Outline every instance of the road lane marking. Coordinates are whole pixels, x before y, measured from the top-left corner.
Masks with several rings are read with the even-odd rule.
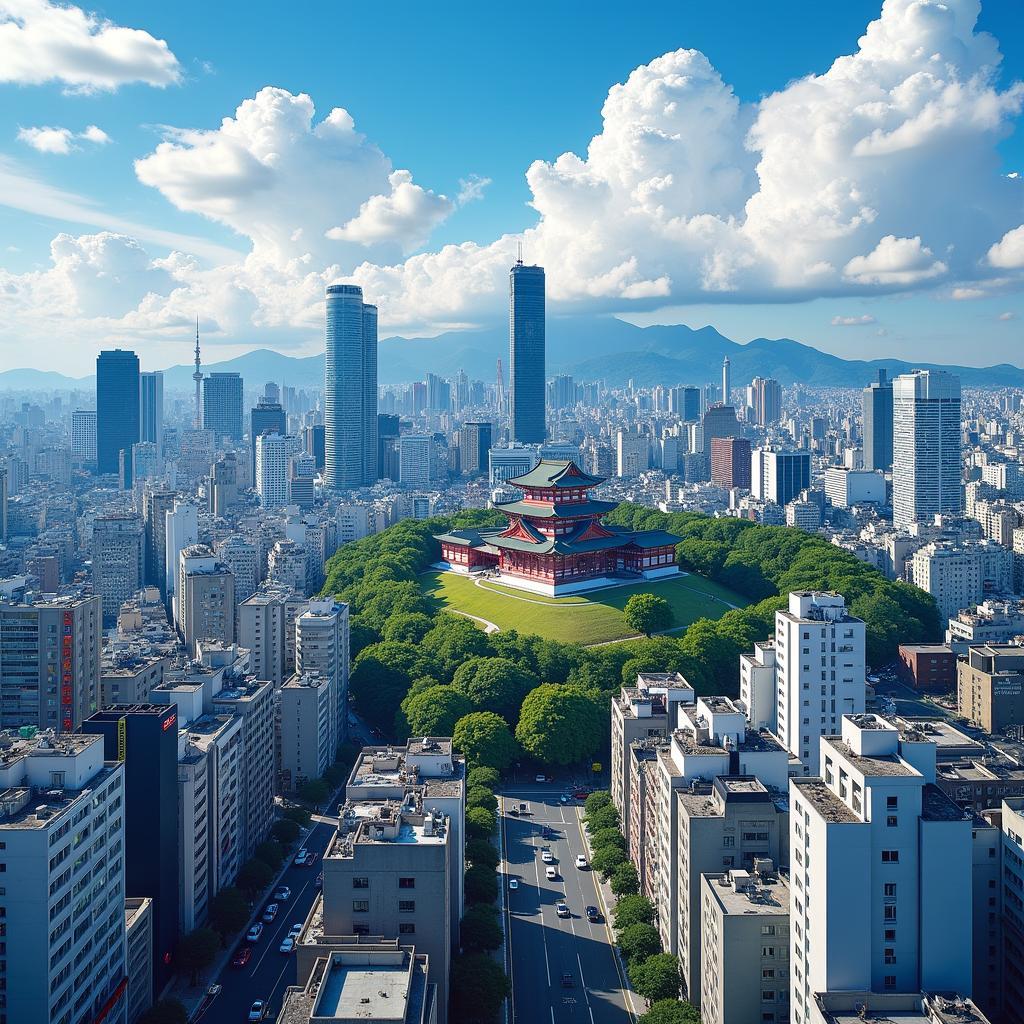
[[[275,940],[280,946],[280,940],[278,936],[287,918],[282,909],[294,901],[297,902],[299,898],[311,884],[308,880],[297,893],[293,892],[291,900],[280,902],[277,918],[269,925],[264,925],[264,932],[260,939],[267,939],[266,947],[248,973],[254,977],[259,966],[273,947]],[[271,939],[270,931],[277,923],[277,930]]]
[[[545,932],[546,928],[544,922],[543,905],[538,898],[538,912],[541,923],[541,930],[545,959],[546,971],[549,989],[551,984],[550,966],[548,956],[546,936]],[[540,880],[538,863],[535,856],[534,862],[535,872],[537,880],[537,888],[539,897],[542,890]],[[544,891],[547,891],[545,887]]]
[[[509,978],[510,988],[509,1000],[503,1003],[503,1018],[506,1024],[511,1020],[515,1021],[514,975],[511,942],[511,898],[508,894],[507,888],[510,876],[509,872],[510,864],[506,855],[506,816],[503,812],[501,816],[501,827],[499,831],[500,851],[501,860],[505,868],[503,873],[504,877],[501,885],[502,893],[502,914],[504,926],[503,942],[507,974]]]

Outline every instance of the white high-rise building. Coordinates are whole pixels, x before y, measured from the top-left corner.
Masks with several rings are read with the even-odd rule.
[[[620,429],[616,435],[616,476],[624,478],[632,478],[647,470],[650,465],[650,449],[649,438],[645,435],[632,431]]]
[[[235,641],[235,611],[234,578],[229,568],[219,560],[209,546],[196,544],[183,549],[179,557],[179,575],[175,606],[175,621],[184,641],[186,651],[190,657],[195,656],[198,642],[210,640],[231,644]]]
[[[431,434],[404,434],[398,439],[399,455],[399,479],[402,484],[410,487],[425,488],[430,486],[436,475],[436,461],[435,442]]]
[[[142,587],[144,567],[144,545],[143,524],[140,517],[129,514],[108,513],[97,517],[93,525],[92,554],[93,591],[101,597],[104,624],[110,625],[115,622],[121,605]]]
[[[859,1001],[870,1004],[870,994],[938,992],[972,993],[972,814],[961,810],[935,784],[936,744],[921,732],[901,733],[874,714],[843,717],[840,736],[826,736],[819,741],[823,777],[790,779],[790,814],[791,926],[790,930],[791,1022],[798,1024],[820,1021],[815,998],[833,992],[863,994]]]
[[[97,410],[73,410],[72,415],[72,431],[71,435],[72,449],[73,458],[88,464],[95,464],[97,457]]]
[[[898,527],[929,521],[937,514],[960,514],[963,510],[963,493],[961,481],[962,438],[961,433],[961,388],[959,378],[944,371],[916,370],[911,373],[898,376],[893,382],[893,497],[894,523]]]
[[[296,435],[260,434],[256,439],[256,489],[259,495],[261,505],[268,508],[282,507],[289,504],[289,465],[291,456],[301,452],[301,443]]]
[[[789,609],[776,611],[774,650],[776,668],[775,683],[774,720],[766,723],[788,750],[802,762],[808,775],[818,775],[818,737],[835,735],[843,715],[862,713],[865,706],[865,621],[848,614],[844,598],[840,594],[802,591],[789,594]],[[745,702],[748,712],[759,701]]]
[[[198,542],[198,508],[193,502],[175,499],[172,510],[165,512],[165,596],[170,608],[175,606],[174,596],[176,591],[180,552],[186,547]]]
[[[5,940],[0,946],[0,975],[4,980],[0,1020],[11,1023],[59,1024],[93,1019],[109,1003],[104,1024],[125,1024],[128,996],[121,983],[126,978],[124,772],[121,762],[104,762],[104,737],[78,734],[55,737],[51,732],[23,737],[7,732],[0,767],[0,788],[5,794],[0,811],[0,847],[5,879],[0,900]]]
[[[296,675],[316,673],[330,680],[333,686],[336,745],[343,743],[347,733],[347,707],[349,664],[349,605],[328,599],[310,601],[307,607],[296,619]]]

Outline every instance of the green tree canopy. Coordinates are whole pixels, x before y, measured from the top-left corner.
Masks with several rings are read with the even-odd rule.
[[[568,685],[543,684],[531,691],[523,700],[516,732],[516,739],[527,753],[542,763],[550,765],[565,765],[577,763],[592,756],[604,743],[607,730],[607,715],[593,695]]]
[[[490,711],[500,715],[508,721],[514,721],[515,715],[526,694],[540,683],[538,677],[514,662],[502,657],[478,657],[461,664],[455,672],[452,685],[469,700],[475,710]]]
[[[478,786],[484,786],[492,790],[496,790],[500,781],[500,774],[493,768],[486,766],[478,766],[473,768],[468,772],[466,782],[468,787]]]
[[[467,840],[465,848],[465,858],[473,865],[482,865],[495,870],[500,860],[498,852],[494,845],[487,839],[478,838]]]
[[[632,863],[626,861],[615,868],[610,877],[610,886],[614,895],[618,897],[637,893],[639,888],[639,879],[635,868]]]
[[[495,813],[485,808],[479,807],[471,807],[466,810],[466,832],[467,840],[478,839],[486,839],[494,833],[497,821]]]
[[[268,839],[256,847],[254,856],[265,863],[274,871],[278,870],[283,862],[285,854],[282,845],[274,839]]]
[[[275,822],[271,827],[271,834],[274,839],[285,846],[289,846],[297,839],[301,831],[300,826],[292,817],[283,817]]]
[[[488,952],[498,949],[502,942],[502,931],[499,922],[496,908],[485,903],[479,903],[468,908],[461,922],[460,934],[462,947],[466,952]]]
[[[177,947],[175,960],[178,970],[190,975],[190,984],[195,986],[200,972],[213,964],[221,947],[220,937],[213,929],[203,927],[190,932],[181,939]]]
[[[701,1024],[701,1019],[698,1011],[690,1002],[681,1002],[675,999],[662,999],[653,1003],[648,1011],[638,1018],[638,1024]]]
[[[678,962],[675,956],[665,953],[658,953],[642,961],[635,961],[629,965],[628,972],[631,983],[639,995],[652,1002],[678,998],[680,990],[680,980]]]
[[[497,1019],[502,1006],[511,989],[510,983],[501,966],[493,957],[485,953],[469,953],[453,959],[451,979],[451,1017],[460,1024],[493,1024]]]
[[[430,615],[423,612],[407,612],[394,615],[385,622],[382,632],[383,639],[387,641],[407,642],[416,644],[420,643],[433,626],[433,621]]]
[[[210,908],[210,919],[212,927],[219,933],[223,940],[242,929],[249,919],[249,904],[243,893],[236,887],[225,887],[219,891],[212,901]]]
[[[610,845],[594,853],[591,859],[591,869],[596,871],[606,880],[611,877],[615,870],[628,860],[624,851],[619,847]]]
[[[240,867],[236,880],[239,887],[250,895],[251,899],[268,887],[274,878],[274,871],[263,861],[253,858],[246,862]]]
[[[611,803],[611,794],[606,790],[598,790],[588,795],[584,804],[584,809],[586,814],[590,814]]]
[[[458,721],[475,710],[472,703],[452,685],[433,685],[403,702],[402,711],[405,716],[409,735],[420,736],[451,736]]]
[[[405,696],[412,680],[422,676],[439,677],[441,671],[437,663],[424,648],[422,644],[392,641],[384,641],[367,647],[355,658],[350,678],[350,690],[357,709],[369,722],[380,727],[390,727],[397,707]]]
[[[455,749],[462,752],[471,766],[483,765],[502,771],[511,764],[516,755],[516,743],[505,721],[497,713],[485,712],[472,712],[458,720],[453,731],[453,742]]]
[[[458,667],[471,658],[490,654],[489,638],[472,620],[451,613],[443,612],[435,617],[433,628],[423,637],[422,646],[440,667],[441,674],[439,678],[450,679]]]
[[[618,811],[609,803],[592,812],[587,812],[585,816],[586,827],[589,834],[594,835],[598,832],[608,828],[619,828],[620,820]]]
[[[322,779],[313,779],[305,781],[300,788],[300,794],[301,798],[315,807],[319,807],[330,795],[330,789],[327,783]]]
[[[662,950],[658,931],[651,924],[641,923],[635,923],[620,930],[617,939],[618,943],[627,961],[644,960]]]
[[[464,877],[464,890],[465,898],[468,903],[476,903],[491,904],[497,899],[498,891],[498,885],[495,870],[487,865],[474,865],[466,870]]]
[[[466,803],[468,807],[474,806],[485,807],[490,810],[496,812],[498,808],[498,803],[497,799],[492,791],[486,787],[482,786],[471,786],[468,791],[466,797]]]
[[[653,906],[649,900],[639,895],[627,895],[618,900],[613,911],[613,917],[616,929],[624,929],[636,923],[653,924],[655,916]]]
[[[311,819],[311,813],[307,808],[297,805],[292,805],[285,808],[282,813],[282,817],[287,820],[294,822],[301,827],[307,825]]]
[[[628,627],[649,636],[653,633],[669,629],[673,624],[674,618],[671,607],[665,599],[652,593],[639,593],[631,596],[627,601],[624,608],[624,617]]]
[[[614,846],[625,851],[626,845],[625,839],[618,828],[608,827],[595,832],[591,838],[591,845],[595,852],[603,849],[609,846]]]

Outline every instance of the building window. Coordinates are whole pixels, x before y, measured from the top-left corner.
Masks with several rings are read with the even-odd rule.
[[[898,818],[894,815],[887,815],[887,827],[897,827],[898,823]]]
[[[354,923],[352,927],[354,935],[369,935],[369,925],[362,923]]]
[[[883,863],[899,863],[899,850],[883,850],[881,853],[881,859]]]
[[[884,905],[884,921],[896,921],[896,906],[893,904]]]
[[[401,889],[411,889],[415,888],[415,877],[400,877],[398,881],[398,887]]]
[[[353,913],[369,913],[369,900],[353,900],[352,905]]]
[[[886,802],[887,810],[896,810],[898,807],[898,797],[894,796],[888,796]]]
[[[884,941],[895,941],[896,937],[896,933],[895,929],[884,929]]]
[[[896,883],[884,883],[884,897],[896,897]]]
[[[775,946],[762,946],[762,957],[767,958],[775,958]]]
[[[366,877],[353,877],[352,882],[352,887],[355,889],[369,889],[369,879]]]
[[[401,922],[399,925],[399,934],[408,935],[415,934],[415,924],[410,922]]]
[[[761,934],[763,935],[774,936],[776,933],[776,929],[774,925],[763,925],[761,928]]]
[[[887,965],[894,965],[896,961],[895,949],[887,947],[884,950],[884,963]]]
[[[885,975],[884,978],[884,987],[887,989],[894,989],[896,986],[896,975]]]
[[[775,990],[762,990],[762,1002],[771,1002],[775,1001]]]
[[[415,913],[415,900],[400,900],[398,905],[399,913]]]

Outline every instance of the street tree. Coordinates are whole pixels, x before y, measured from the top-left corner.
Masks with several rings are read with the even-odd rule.
[[[453,746],[465,755],[470,766],[483,765],[501,771],[508,767],[516,755],[516,743],[505,721],[498,715],[492,712],[472,712],[458,720],[453,731]]]
[[[624,608],[624,617],[628,627],[649,636],[654,633],[669,629],[673,623],[673,615],[671,607],[665,599],[651,593],[639,593],[629,597]]]

